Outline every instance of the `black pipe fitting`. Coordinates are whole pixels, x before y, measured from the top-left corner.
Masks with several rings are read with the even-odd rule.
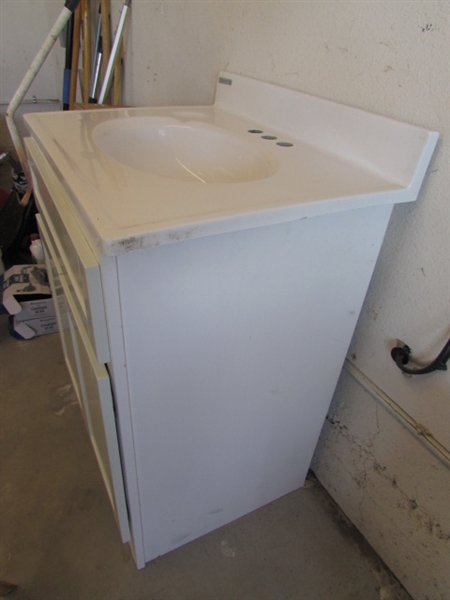
[[[403,373],[411,375],[416,375],[427,374],[437,370],[447,370],[447,363],[450,358],[450,337],[449,339],[437,357],[429,364],[423,367],[411,368],[406,366],[410,361],[412,352],[410,348],[405,344],[395,347],[391,351],[391,357]]]

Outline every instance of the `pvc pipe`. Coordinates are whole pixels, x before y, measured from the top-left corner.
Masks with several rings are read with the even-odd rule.
[[[25,75],[6,110],[6,121],[19,161],[27,179],[28,185],[28,190],[20,202],[23,207],[27,204],[31,193],[31,175],[22,141],[14,121],[15,112],[19,106],[57,39],[71,17],[74,9],[79,2],[67,2],[64,7]]]

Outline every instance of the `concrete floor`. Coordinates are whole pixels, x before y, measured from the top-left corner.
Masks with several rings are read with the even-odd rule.
[[[0,479],[1,488],[0,527],[0,579],[17,583],[19,588],[8,596],[8,600],[286,600],[405,600],[409,597],[367,545],[345,519],[317,481],[311,476],[304,488],[150,563],[141,571],[136,571],[128,546],[121,544],[101,478],[64,364],[57,333],[26,341],[19,341],[9,335],[6,315],[0,315],[1,414]]]

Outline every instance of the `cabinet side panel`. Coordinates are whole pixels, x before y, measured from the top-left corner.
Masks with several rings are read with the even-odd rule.
[[[127,503],[128,507],[131,539],[131,547],[137,568],[143,568],[145,564],[140,504],[136,465],[133,429],[131,419],[126,358],[124,350],[122,312],[118,282],[116,258],[103,256],[101,266],[102,282],[111,355],[111,362],[107,365],[110,373],[116,413],[117,427]]]
[[[390,214],[391,207],[378,207],[163,246],[121,256],[118,261],[125,348],[144,535],[145,557],[147,561],[302,486],[368,286]]]

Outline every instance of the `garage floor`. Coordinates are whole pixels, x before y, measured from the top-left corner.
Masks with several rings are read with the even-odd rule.
[[[1,370],[0,409],[1,442],[0,451],[0,579],[15,583],[19,586],[7,600],[323,600],[405,600],[409,597],[347,521],[314,477],[309,478],[305,487],[241,519],[150,563],[141,571],[136,571],[128,546],[121,544],[103,484],[64,364],[57,333],[26,341],[19,341],[9,335],[7,315],[0,315],[0,366]]]

